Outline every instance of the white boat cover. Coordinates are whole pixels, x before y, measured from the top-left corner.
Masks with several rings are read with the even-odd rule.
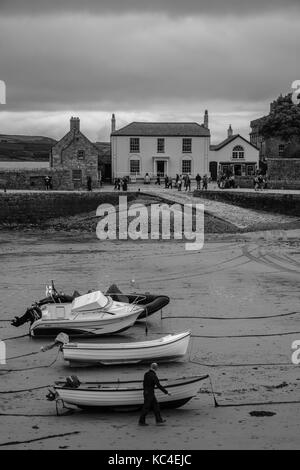
[[[81,296],[74,299],[72,303],[72,313],[79,312],[94,310],[105,307],[108,303],[109,302],[107,297],[100,291],[96,291]]]

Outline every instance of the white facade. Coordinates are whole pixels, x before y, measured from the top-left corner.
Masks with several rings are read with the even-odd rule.
[[[172,176],[185,173],[183,166],[183,162],[190,161],[190,175],[195,176],[198,172],[202,175],[208,172],[209,137],[192,137],[192,151],[187,153],[182,151],[182,137],[164,137],[165,148],[165,152],[157,152],[157,137],[139,137],[140,152],[130,152],[130,137],[126,136],[112,136],[111,142],[112,146],[112,165],[113,177],[122,177],[128,175],[139,177],[144,177],[147,172],[150,177],[154,177],[158,174]],[[131,161],[139,161],[139,172],[131,171],[134,166]],[[185,168],[189,168],[189,164],[184,163]]]
[[[205,127],[196,123],[132,123],[125,127],[117,131],[114,130],[114,120],[111,137],[112,175],[114,179],[129,176],[132,178],[143,179],[147,173],[153,179],[158,175],[162,177],[166,175],[174,177],[178,174],[189,174],[192,178],[198,173],[202,175],[208,173],[208,162],[210,138],[209,130]]]
[[[216,170],[218,174],[228,170],[232,172],[236,176],[251,176],[258,169],[259,161],[259,150],[248,141],[239,135],[234,135],[228,137],[225,141],[218,145],[210,147],[209,156],[209,167],[212,178],[213,174]]]

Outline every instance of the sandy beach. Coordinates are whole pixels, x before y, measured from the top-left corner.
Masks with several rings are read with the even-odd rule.
[[[299,284],[300,266],[299,230],[289,230],[282,235],[281,231],[215,235],[206,236],[204,248],[198,252],[186,252],[182,242],[101,242],[90,234],[76,235],[57,233],[48,234],[0,232],[1,278],[0,319],[4,320],[23,313],[32,301],[43,297],[45,285],[53,278],[58,288],[70,293],[76,288],[83,292],[91,288],[105,289],[115,281],[123,291],[153,292],[170,295],[171,302],[163,311],[163,320],[158,312],[148,320],[148,336],[145,335],[145,322],[140,322],[123,334],[123,340],[154,338],[169,332],[191,330],[193,335],[187,357],[180,362],[160,365],[159,378],[210,374],[219,407],[215,407],[208,380],[204,382],[198,395],[181,409],[163,411],[168,425],[158,428],[150,415],[148,428],[137,427],[138,412],[77,413],[66,416],[56,417],[55,403],[46,400],[47,387],[20,393],[16,391],[54,384],[55,380],[75,373],[80,379],[111,380],[129,378],[142,379],[146,365],[104,367],[84,369],[68,368],[60,354],[53,366],[47,367],[56,358],[57,350],[12,360],[1,366],[1,411],[0,444],[2,449],[255,449],[294,449],[299,447],[299,403],[277,403],[299,401],[299,368],[291,362],[292,342],[300,338]],[[23,338],[6,341],[8,358],[37,351],[51,340]],[[27,325],[16,329],[3,320],[0,324],[1,339],[28,333]],[[251,416],[253,412],[269,412],[267,416]],[[14,372],[4,373],[8,369],[19,369]]]

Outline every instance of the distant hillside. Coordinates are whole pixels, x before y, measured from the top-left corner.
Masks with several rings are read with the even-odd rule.
[[[49,154],[51,147],[57,142],[54,139],[42,136],[13,135],[0,134],[0,161],[49,161]]]

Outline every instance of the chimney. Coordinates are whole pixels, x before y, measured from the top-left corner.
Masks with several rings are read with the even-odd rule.
[[[204,127],[208,129],[209,120],[208,119],[208,110],[205,110],[204,119]]]
[[[80,119],[77,117],[71,117],[70,122],[70,130],[75,132],[79,132],[80,130]]]
[[[113,133],[116,129],[116,123],[115,114],[112,114],[111,123],[111,132]]]
[[[227,133],[228,134],[228,138],[232,137],[233,135],[233,131],[230,123]]]

